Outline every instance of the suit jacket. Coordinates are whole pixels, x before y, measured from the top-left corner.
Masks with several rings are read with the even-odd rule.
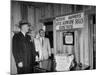
[[[37,48],[36,48],[39,52],[39,59],[41,60],[45,60],[49,58],[50,55],[51,57],[51,51],[49,39],[44,37],[43,44],[42,46],[42,44],[39,37],[37,40]]]
[[[16,65],[18,67],[18,64],[19,62],[23,62],[23,67],[26,68],[26,72],[29,67],[32,67],[32,64],[34,61],[35,60],[35,57],[33,57],[34,56],[34,52],[35,52],[35,47],[34,47],[34,44],[30,42],[30,36],[27,35],[25,36],[20,32],[14,35],[12,40],[12,52],[13,52],[13,55],[15,59]],[[28,67],[28,68],[27,67]]]

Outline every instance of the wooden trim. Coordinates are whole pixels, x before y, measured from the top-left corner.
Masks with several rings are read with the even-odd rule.
[[[55,19],[53,22],[53,37],[54,41],[53,39],[54,45],[54,56],[56,53],[56,28]]]
[[[91,24],[92,18],[92,16],[91,15],[88,15],[89,19],[88,17],[89,29],[89,59],[90,69],[93,69],[93,36],[92,38],[93,30],[93,24]]]

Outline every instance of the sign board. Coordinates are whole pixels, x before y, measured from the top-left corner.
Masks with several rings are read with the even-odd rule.
[[[70,15],[58,17],[57,16],[55,20],[56,22],[56,30],[62,30],[66,29],[79,28],[83,28],[84,24],[84,13],[82,12],[83,13],[78,13]]]

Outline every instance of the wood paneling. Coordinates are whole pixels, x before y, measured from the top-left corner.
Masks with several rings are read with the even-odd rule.
[[[36,29],[38,30],[42,28],[43,24],[43,23],[40,22],[41,16],[41,9],[36,7],[35,8],[35,19]]]
[[[89,37],[88,28],[88,17],[85,13],[85,17],[84,20],[85,20],[84,24],[84,28],[82,29],[81,30],[79,43],[80,45],[80,60],[79,58],[80,62],[81,63],[84,65],[89,65],[89,41],[88,43],[89,38],[87,37]]]
[[[85,47],[84,50],[85,48],[85,53],[84,57],[85,61],[85,65],[89,65],[89,44],[88,39],[89,41],[88,36],[89,38],[88,28],[89,24],[88,26],[88,17],[89,16],[85,15],[85,21],[84,26],[85,24],[84,33],[84,40],[85,44],[84,42]]]
[[[13,32],[18,31],[19,31],[18,25],[20,20],[21,20],[21,13],[20,9],[21,11],[19,2],[12,2],[11,5],[11,31],[15,31]]]
[[[80,36],[79,31],[81,30],[75,30],[74,34],[75,32],[75,36],[74,41],[75,41],[74,50],[75,54],[74,52],[76,62],[79,63],[80,63],[80,59],[79,61],[80,58],[80,54],[81,56],[80,52],[80,48],[79,50],[80,42],[79,44],[80,39],[79,41],[80,37],[78,36]]]
[[[27,23],[28,19],[28,11],[27,4],[25,3],[20,3],[21,5],[20,10],[21,8],[21,20],[26,21]]]
[[[11,2],[11,40],[14,34],[14,32],[17,32],[21,30],[18,28],[19,21],[21,20],[21,13],[20,9],[21,11],[20,7],[20,3],[18,2]],[[11,69],[11,74],[16,74],[17,72],[16,62],[15,61],[12,53],[12,49],[10,52],[11,52],[11,66],[10,71]],[[12,40],[11,41],[12,43]]]
[[[35,18],[34,14],[35,10],[34,12],[34,7],[30,7],[32,6],[28,7],[28,22],[31,23],[32,26],[35,26]]]
[[[54,41],[53,39],[54,45],[54,54],[58,53],[57,52],[56,47],[56,23],[54,19],[53,22],[53,37]]]
[[[54,12],[54,17],[57,16],[61,15],[61,5],[56,4],[54,5],[53,6],[54,10],[53,14]]]
[[[89,53],[90,51],[89,56],[89,60],[90,58],[89,63],[91,67],[89,68],[93,69],[93,16],[89,15],[89,19],[88,17],[89,23],[89,31],[88,29],[89,33]]]

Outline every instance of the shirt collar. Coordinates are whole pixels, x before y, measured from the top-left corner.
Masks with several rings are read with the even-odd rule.
[[[22,30],[21,32],[25,37],[25,34]]]

